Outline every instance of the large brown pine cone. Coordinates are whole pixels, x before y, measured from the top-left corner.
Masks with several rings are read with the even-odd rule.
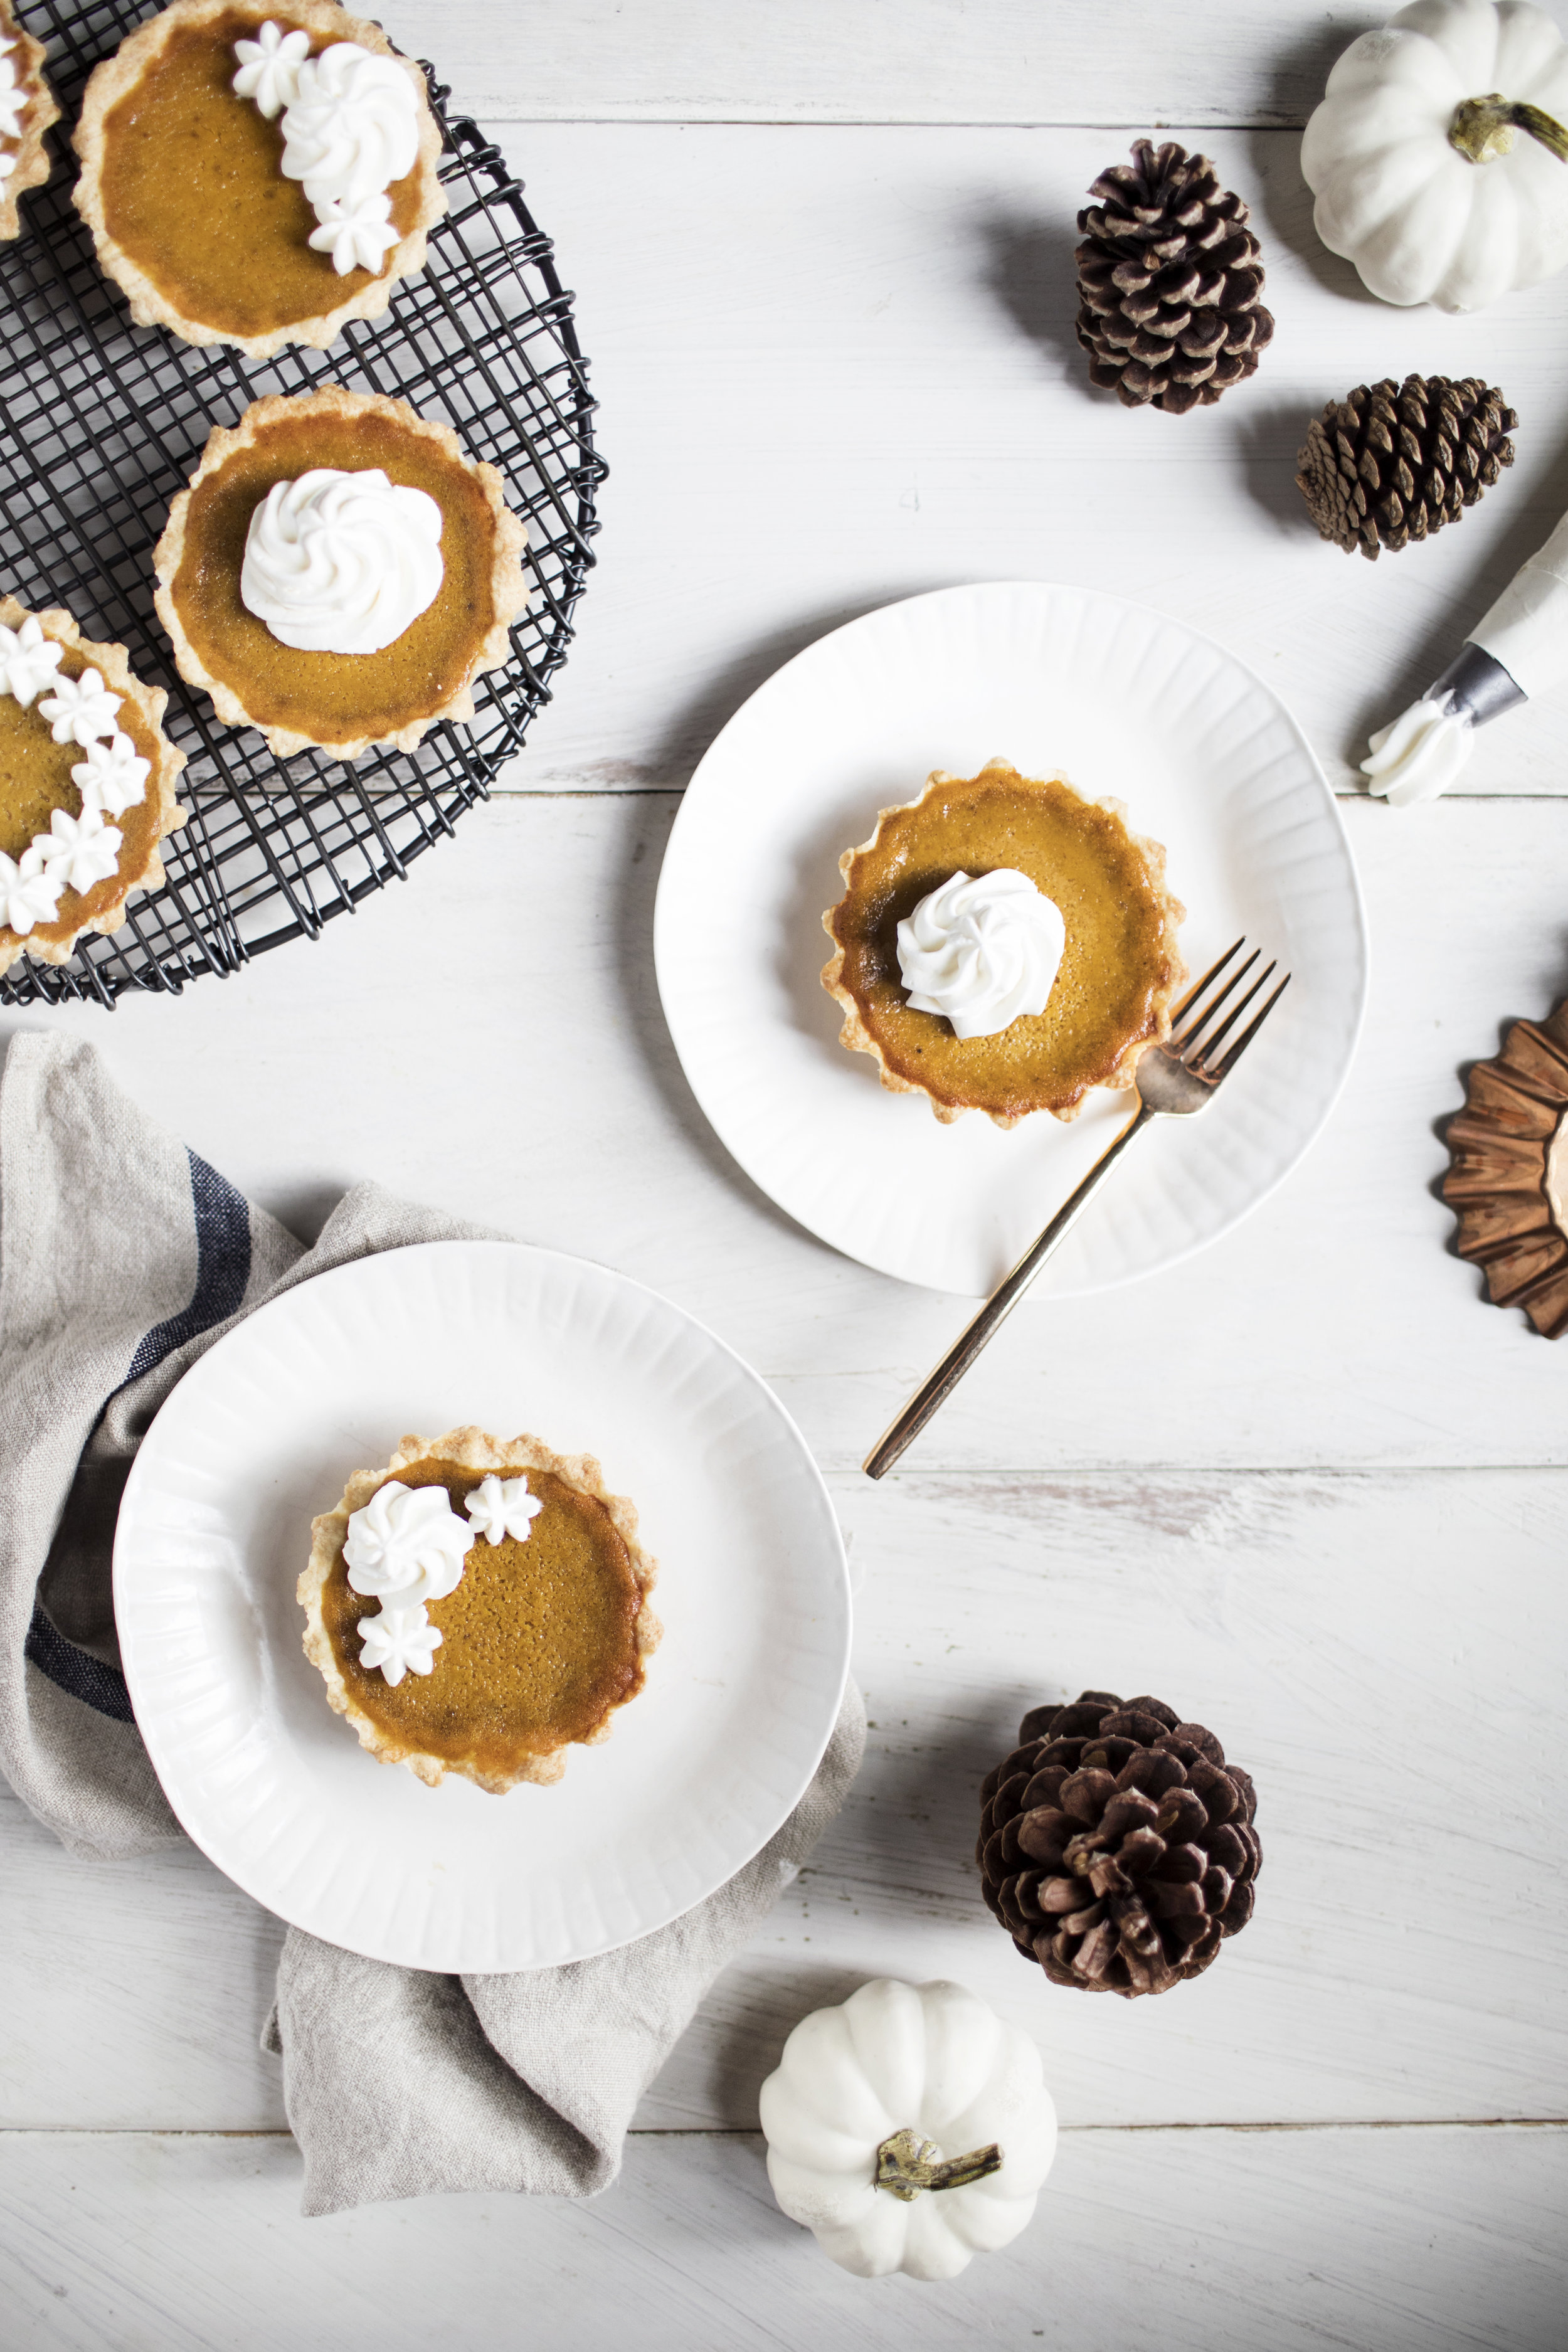
[[[1265,273],[1245,202],[1221,186],[1211,161],[1168,142],[1156,150],[1147,138],[1132,145],[1133,166],[1115,165],[1100,175],[1088,193],[1100,201],[1077,215],[1086,241],[1076,249],[1081,304],[1076,327],[1095,383],[1114,389],[1128,406],[1149,403],[1171,414],[1216,401],[1224,391],[1253,373],[1275,328],[1272,316],[1260,303]]]
[[[986,1903],[1023,1952],[1058,1983],[1133,1996],[1162,1990],[1208,1968],[1224,1940],[1250,1919],[1262,1852],[1253,1826],[1256,1795],[1250,1775],[1226,1761],[1215,1736],[1149,1696],[1122,1702],[1111,1693],[1087,1691],[1073,1705],[1037,1706],[1023,1717],[1017,1748],[988,1776],[982,1791],[984,1812],[977,1853]]]
[[[1297,480],[1321,536],[1375,561],[1381,545],[1396,551],[1459,518],[1515,459],[1510,434],[1519,421],[1498,390],[1473,377],[1459,381],[1411,374],[1399,386],[1390,378],[1355,388],[1343,402],[1329,402],[1299,454]]]

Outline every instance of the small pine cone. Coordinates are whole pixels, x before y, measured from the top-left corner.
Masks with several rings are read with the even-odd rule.
[[[1226,1759],[1214,1735],[1151,1696],[1122,1702],[1111,1693],[1088,1691],[1075,1704],[1031,1709],[1019,1727],[1019,1747],[986,1778],[978,1854],[985,1901],[1026,1958],[1037,1961],[1053,1982],[1133,1997],[1165,1990],[1206,1969],[1225,1939],[1250,1919],[1262,1853],[1253,1824],[1257,1801],[1251,1777]]]
[[[1330,402],[1311,425],[1299,457],[1298,484],[1322,538],[1375,561],[1381,545],[1396,551],[1459,518],[1515,459],[1510,435],[1519,421],[1498,390],[1473,377],[1458,381],[1410,374],[1399,387],[1390,378],[1352,390],[1344,402]]]
[[[1133,164],[1107,169],[1088,192],[1099,202],[1079,214],[1078,339],[1089,356],[1092,382],[1115,390],[1125,405],[1152,404],[1173,415],[1217,401],[1223,392],[1253,373],[1274,330],[1274,319],[1260,300],[1265,273],[1245,202],[1220,185],[1213,163],[1168,142],[1158,149],[1142,138],[1132,144]]]

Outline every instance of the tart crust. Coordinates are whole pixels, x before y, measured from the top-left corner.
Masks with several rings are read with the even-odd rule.
[[[443,422],[422,416],[405,402],[327,384],[306,395],[268,395],[250,404],[235,428],[214,427],[189,486],[175,498],[154,553],[155,607],[171,638],[177,669],[188,682],[207,691],[225,723],[259,727],[275,756],[285,759],[307,748],[320,748],[334,757],[353,761],[378,742],[404,751],[416,748],[430,726],[441,719],[470,720],[475,714],[471,688],[478,677],[505,664],[510,653],[509,629],[527,605],[529,592],[521,560],[529,541],[526,527],[506,504],[504,479],[494,467],[468,456],[454,431]],[[390,732],[323,742],[320,735],[269,723],[248,709],[235,685],[211,672],[189,635],[174,591],[184,558],[193,495],[237,455],[256,445],[268,427],[289,418],[385,415],[410,436],[426,437],[467,472],[482,492],[494,530],[489,588],[492,618],[469,656],[466,675],[456,689],[427,712]]]
[[[51,163],[45,148],[44,132],[59,119],[59,110],[42,70],[47,48],[17,23],[9,0],[0,0],[0,35],[9,40],[18,84],[28,90],[28,101],[23,117],[20,139],[12,170],[0,184],[0,242],[13,239],[20,233],[18,197],[26,191],[44,184],[50,177]]]
[[[381,271],[314,318],[293,320],[256,334],[244,336],[185,314],[113,236],[108,226],[103,191],[107,118],[154,62],[172,36],[217,23],[231,11],[235,0],[174,0],[139,27],[89,76],[73,142],[82,164],[73,200],[92,232],[100,268],[127,294],[136,325],[162,325],[192,344],[230,343],[249,358],[268,358],[289,344],[327,349],[349,320],[378,318],[387,309],[395,284],[425,267],[428,230],[446,215],[448,200],[437,176],[443,139],[429,105],[424,74],[414,61],[398,55],[377,23],[345,14],[338,0],[287,0],[278,15],[318,41],[355,43],[371,53],[393,58],[416,84],[420,122],[419,147],[410,177],[416,186],[415,222],[387,256]]]
[[[184,824],[187,812],[177,803],[174,787],[187,757],[163,735],[162,721],[168,699],[165,690],[143,684],[131,670],[128,653],[121,645],[84,639],[73,617],[61,608],[48,608],[34,615],[13,596],[0,596],[0,625],[17,630],[28,617],[36,617],[46,636],[80,654],[132,709],[142,725],[137,749],[151,760],[144,805],[151,818],[142,852],[120,867],[108,898],[109,880],[85,894],[64,893],[89,913],[60,916],[23,936],[0,923],[0,974],[23,954],[52,966],[67,962],[79,939],[88,933],[110,934],[121,927],[130,898],[159,887],[165,877],[160,841]]]
[[[312,1550],[296,1588],[307,1622],[303,1641],[305,1654],[324,1677],[329,1705],[353,1726],[363,1748],[382,1762],[405,1764],[421,1781],[434,1788],[448,1774],[466,1778],[489,1793],[502,1794],[522,1782],[547,1786],[561,1780],[565,1769],[564,1747],[531,1757],[511,1773],[486,1773],[472,1764],[420,1751],[371,1719],[351,1693],[337,1662],[323,1614],[323,1593],[342,1555],[351,1513],[363,1507],[384,1482],[417,1462],[440,1461],[501,1475],[534,1470],[549,1473],[572,1490],[602,1505],[626,1547],[641,1597],[632,1629],[640,1668],[637,1686],[606,1707],[601,1719],[582,1739],[566,1744],[600,1745],[611,1735],[613,1713],[641,1689],[641,1665],[661,1639],[662,1627],[647,1604],[658,1565],[637,1541],[637,1513],[632,1502],[607,1490],[595,1457],[562,1455],[527,1433],[504,1443],[471,1424],[430,1440],[405,1435],[384,1469],[353,1473],[336,1508],[312,1520]]]
[[[868,1054],[876,1061],[882,1087],[895,1093],[924,1093],[938,1121],[951,1125],[971,1108],[984,1108],[995,1126],[1009,1131],[1037,1109],[1047,1109],[1064,1124],[1078,1117],[1092,1087],[1085,1084],[1071,1100],[1032,1102],[1015,1111],[991,1108],[981,1101],[955,1099],[907,1076],[889,1063],[882,1043],[867,1024],[861,1005],[845,982],[847,950],[839,939],[835,919],[848,901],[854,862],[879,848],[885,824],[917,812],[932,797],[952,787],[1012,781],[1026,785],[1039,780],[1025,778],[1006,761],[997,756],[970,780],[935,770],[916,800],[881,810],[870,838],[841,855],[838,867],[847,886],[845,898],[822,916],[823,927],[834,942],[834,952],[821,971],[822,985],[845,1012],[838,1042],[847,1050]],[[1172,1009],[1189,976],[1175,937],[1187,911],[1164,885],[1166,853],[1162,844],[1132,833],[1126,824],[1126,805],[1113,796],[1088,799],[1059,776],[1043,781],[1063,786],[1086,809],[1110,815],[1142,864],[1157,918],[1167,970],[1153,993],[1149,1022],[1123,1045],[1113,1061],[1091,1084],[1123,1090],[1134,1085],[1137,1066],[1144,1053],[1170,1034]]]

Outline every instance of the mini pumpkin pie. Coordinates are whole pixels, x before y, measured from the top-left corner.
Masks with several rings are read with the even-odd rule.
[[[499,1795],[523,1781],[550,1784],[563,1776],[566,1747],[606,1739],[615,1710],[637,1696],[661,1629],[647,1603],[658,1567],[638,1544],[635,1507],[607,1491],[593,1457],[559,1455],[529,1435],[505,1444],[471,1426],[429,1440],[405,1436],[384,1469],[353,1474],[337,1507],[312,1521],[313,1549],[297,1591],[307,1618],[304,1651],[324,1677],[329,1702],[379,1760],[402,1763],[431,1787],[451,1772]]]
[[[327,348],[347,320],[381,315],[395,282],[425,266],[427,233],[447,210],[437,172],[442,142],[418,66],[396,54],[376,24],[344,14],[335,0],[297,0],[279,9],[247,0],[177,0],[135,30],[89,77],[75,141],[81,164],[75,202],[92,231],[100,268],[128,294],[137,324],[163,324],[192,344],[231,343],[256,359],[292,343]]]
[[[967,781],[936,771],[917,801],[880,812],[872,837],[840,858],[846,895],[822,919],[836,947],[821,980],[845,1011],[840,1044],[874,1057],[889,1090],[923,1092],[944,1124],[976,1108],[1005,1129],[1038,1109],[1071,1120],[1093,1087],[1130,1087],[1142,1053],[1169,1035],[1171,1009],[1187,976],[1176,939],[1185,910],[1164,887],[1164,848],[1129,831],[1120,802],[1082,798],[1064,779],[1031,780],[1000,759]]]
[[[0,973],[25,953],[49,964],[63,964],[84,932],[111,933],[123,923],[128,898],[163,881],[160,841],[185,821],[174,788],[185,758],[161,732],[167,695],[134,678],[123,646],[84,640],[68,613],[53,608],[35,615],[8,595],[0,599]]]
[[[257,401],[234,429],[215,428],[189,488],[176,498],[154,555],[157,610],[171,636],[180,675],[208,692],[224,721],[259,727],[279,758],[312,745],[352,760],[377,742],[411,751],[436,719],[473,717],[472,681],[508,659],[510,625],[527,603],[521,562],[527,530],[506,506],[500,473],[466,457],[454,431],[398,401],[331,385],[306,395]]]
[[[17,25],[10,0],[0,0],[0,241],[15,238],[19,232],[18,198],[22,193],[48,180],[51,166],[44,146],[44,133],[58,118],[59,111],[42,72],[45,47]]]

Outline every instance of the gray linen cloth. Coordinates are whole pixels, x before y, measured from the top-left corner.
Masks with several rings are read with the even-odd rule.
[[[107,1858],[144,1853],[182,1840],[137,1732],[120,1663],[112,1613],[110,1558],[119,1500],[140,1440],[174,1384],[222,1330],[267,1298],[347,1259],[435,1239],[495,1236],[362,1184],[346,1194],[310,1251],[117,1091],[90,1045],[61,1035],[24,1034],[13,1039],[0,1086],[0,1761],[18,1797],[78,1854]],[[586,2198],[616,2179],[633,2110],[718,1970],[745,1944],[844,1801],[864,1747],[865,1716],[853,1685],[816,1780],[781,1832],[726,1886],[666,1927],[615,1952],[565,1967],[506,1975],[447,1976],[368,1960],[289,1928],[264,2042],[282,2058],[286,2112],[305,2156],[306,2214],[440,2191],[487,2189]]]

